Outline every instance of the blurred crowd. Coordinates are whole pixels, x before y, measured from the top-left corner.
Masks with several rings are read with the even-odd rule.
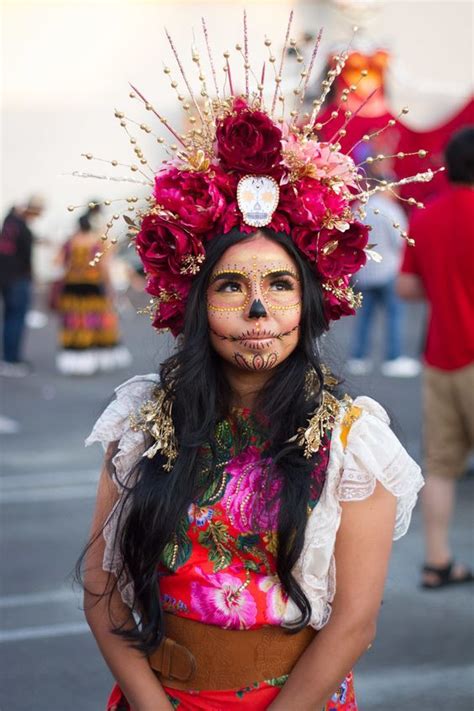
[[[121,340],[117,303],[122,288],[134,287],[141,288],[143,277],[139,267],[118,254],[118,250],[108,250],[98,262],[94,258],[101,249],[101,236],[105,227],[100,201],[92,201],[78,219],[76,228],[59,247],[48,239],[40,239],[34,235],[34,221],[45,211],[46,203],[40,195],[34,195],[24,205],[12,206],[4,220],[0,237],[0,286],[3,303],[3,359],[0,364],[0,375],[7,377],[25,377],[34,365],[24,358],[24,337],[28,314],[34,318],[35,313],[32,309],[33,289],[33,251],[36,244],[45,244],[56,249],[51,261],[51,270],[60,276],[48,284],[45,306],[57,316],[58,327],[56,365],[59,372],[66,375],[92,375],[97,372],[126,367],[131,361],[130,353]]]

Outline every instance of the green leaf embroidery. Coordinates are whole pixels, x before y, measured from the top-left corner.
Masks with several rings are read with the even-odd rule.
[[[163,551],[162,558],[163,564],[171,570],[175,571],[181,566],[191,557],[192,545],[188,535],[189,525],[188,516],[182,518],[177,527],[174,538],[166,544]]]
[[[243,534],[238,536],[236,544],[238,549],[242,551],[249,551],[254,548],[254,546],[258,545],[260,541],[260,534],[249,534],[245,535]]]
[[[286,682],[288,678],[288,675],[282,675],[282,676],[266,680],[266,683],[271,686],[278,687],[283,687]]]
[[[232,552],[225,546],[229,539],[228,528],[222,521],[210,521],[207,528],[199,533],[199,542],[209,550],[209,559],[213,564],[213,568],[214,572],[218,572],[230,565],[232,558]]]
[[[260,565],[256,562],[252,560],[245,560],[244,563],[244,568],[249,571],[256,572],[256,573],[260,572]]]

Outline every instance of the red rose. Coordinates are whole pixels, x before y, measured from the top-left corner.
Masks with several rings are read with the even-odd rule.
[[[317,180],[310,178],[305,178],[295,183],[281,186],[279,206],[278,210],[288,215],[291,224],[310,227],[314,230],[321,228],[328,213],[336,217],[342,216],[348,205],[347,199],[341,195],[337,194],[329,187],[322,184]]]
[[[335,279],[346,275],[350,276],[356,273],[366,262],[367,257],[364,249],[368,243],[369,230],[368,226],[356,221],[351,223],[349,229],[343,232],[336,229],[331,230],[323,229],[319,233],[316,265],[318,272],[327,278]]]
[[[158,303],[153,322],[153,326],[158,329],[169,329],[175,337],[182,331],[184,323],[184,315],[187,301],[193,278],[189,276],[173,277],[164,273],[158,276],[149,278],[147,282],[146,291],[151,295],[157,297]]]
[[[315,264],[317,253],[319,232],[311,228],[297,226],[293,228],[291,232],[292,240],[305,257]]]
[[[146,214],[142,221],[140,231],[137,235],[136,242],[137,252],[144,266],[145,271],[149,276],[173,275],[178,278],[183,275],[183,271],[189,264],[189,258],[204,255],[204,248],[200,239],[183,228],[177,223],[153,214]]]
[[[354,307],[350,302],[348,295],[346,295],[345,290],[349,285],[349,277],[345,277],[337,281],[337,285],[340,292],[336,294],[332,291],[324,289],[323,294],[323,298],[325,314],[328,321],[333,320],[337,320],[346,315],[354,315],[356,312]]]
[[[183,331],[184,323],[185,302],[177,300],[173,300],[168,302],[160,302],[157,308],[152,324],[157,329],[169,329],[175,338]]]
[[[158,174],[155,178],[154,196],[158,204],[165,209],[177,215],[180,225],[196,234],[208,234],[218,230],[219,221],[222,217],[227,207],[227,202],[219,187],[219,181],[215,173],[222,173],[219,168],[213,168],[209,171],[205,172],[181,171],[174,167]],[[220,178],[224,186],[224,178]]]
[[[228,170],[235,170],[243,173],[272,174],[281,162],[281,131],[267,115],[260,111],[251,111],[242,99],[234,102],[233,113],[218,122],[216,134],[218,157]]]

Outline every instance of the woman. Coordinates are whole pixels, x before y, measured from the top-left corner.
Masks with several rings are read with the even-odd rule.
[[[201,124],[180,135],[158,116],[183,145],[153,178],[153,194],[135,222],[127,218],[147,277],[154,326],[180,336],[175,353],[162,364],[159,375],[136,377],[116,389],[116,397],[97,422],[87,442],[101,441],[107,450],[84,568],[86,617],[116,681],[107,710],[149,711],[215,709],[352,711],[357,710],[351,668],[373,641],[393,538],[405,534],[422,480],[419,469],[392,433],[386,412],[370,398],[351,399],[335,394],[336,381],[322,364],[317,343],[332,319],[354,313],[358,300],[348,283],[370,255],[367,227],[360,221],[368,195],[358,168],[337,142],[321,144],[315,136],[317,108],[305,125],[273,119],[273,108],[264,108],[262,85],[240,97],[234,97],[227,64],[230,95],[205,102]],[[327,81],[329,87],[345,59],[340,55]],[[192,58],[202,70],[196,48]],[[150,111],[154,107],[135,89]]]
[[[110,442],[101,480],[86,570],[86,615],[104,656],[119,683],[108,708],[159,709],[261,708],[356,709],[350,668],[373,641],[395,523],[397,536],[405,532],[419,482],[418,469],[389,430],[384,410],[368,398],[357,399],[352,407],[328,394],[329,404],[316,426],[322,430],[321,446],[305,458],[306,443],[293,436],[304,428],[321,401],[323,374],[316,342],[326,326],[320,285],[287,236],[264,230],[251,235],[233,234],[211,243],[206,259],[189,295],[182,346],[161,368],[161,387],[153,376],[134,379],[119,388],[117,398],[101,417],[88,441]],[[128,645],[138,641],[146,652],[152,650],[171,615],[234,630],[260,629],[290,622],[307,631],[309,623],[322,630],[308,644],[289,675],[276,673],[270,678],[247,678],[239,689],[204,689],[198,694],[174,688],[173,679],[161,685],[143,653]],[[130,425],[127,417],[147,401],[159,403],[160,392],[172,397],[174,427],[181,451],[171,472],[156,458],[139,460],[150,444],[150,434]],[[120,577],[121,563],[112,557],[119,549],[138,595],[145,622],[140,631],[134,626],[127,606],[116,589],[108,597],[99,597],[112,582],[101,566],[106,549],[107,568]],[[120,501],[116,514],[126,520],[117,540],[117,518],[109,519],[114,502]],[[111,624],[122,629],[119,637],[110,632]],[[122,587],[123,598],[130,603],[129,590]],[[106,521],[105,539],[99,535]],[[356,416],[348,434],[348,422]]]
[[[107,370],[127,366],[130,362],[130,355],[127,349],[120,345],[118,317],[113,306],[113,302],[109,260],[104,260],[96,266],[90,263],[100,246],[100,241],[92,223],[96,208],[90,210],[79,218],[78,231],[63,245],[57,260],[58,265],[65,271],[61,283],[61,289],[57,299],[57,310],[61,320],[59,338],[60,348],[56,360],[59,372],[70,375],[90,375],[99,370]]]

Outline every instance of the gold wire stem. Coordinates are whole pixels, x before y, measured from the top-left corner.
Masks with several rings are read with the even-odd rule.
[[[443,166],[436,170],[428,169],[427,171],[418,173],[412,176],[409,176],[398,181],[389,182],[385,185],[377,186],[373,189],[356,194],[350,195],[348,198],[349,201],[359,200],[363,196],[367,198],[379,192],[383,192],[392,188],[417,182],[430,182],[436,174],[445,170],[444,166]]]
[[[133,90],[138,96],[149,110],[153,112],[160,121],[172,134],[184,147],[186,145],[178,133],[170,126],[168,120],[161,116],[153,106],[147,100],[144,96],[134,85],[130,83],[130,86]]]
[[[249,100],[249,72],[248,49],[248,37],[247,18],[247,14],[244,8],[243,15],[243,24],[244,46],[244,62],[245,84],[245,91],[246,99]]]
[[[140,168],[134,164],[127,164],[120,162],[116,160],[109,160],[94,156],[89,153],[83,153],[80,155],[88,160],[92,160],[100,162],[104,162],[115,167],[125,167],[129,169],[134,172],[138,172],[142,175],[149,181],[153,176],[148,175]]]
[[[143,130],[148,134],[157,140],[157,142],[162,143],[164,142],[164,139],[156,133],[149,127],[144,128],[145,124],[135,120],[128,116],[124,115],[122,120],[133,124],[137,126],[142,130]],[[130,139],[134,138],[128,130],[127,126],[122,126],[125,130]]]
[[[429,152],[423,149],[418,149],[420,150],[410,152],[406,152],[400,151],[394,154],[380,154],[376,156],[370,156],[356,166],[359,167],[363,165],[368,163],[370,164],[377,161],[383,161],[381,160],[396,158],[401,160],[407,157],[416,156],[422,158],[426,158]]]
[[[379,87],[376,87],[365,99],[358,107],[355,111],[351,112],[350,116],[346,117],[346,119],[342,125],[333,135],[328,142],[332,143],[341,132],[341,131],[345,130],[347,126],[359,113],[370,101],[373,97],[379,90]]]
[[[373,138],[377,137],[383,133],[387,128],[392,127],[396,125],[396,120],[390,119],[382,128],[370,134],[366,134],[353,145],[347,153],[349,156],[353,150],[363,142],[370,142]],[[408,108],[404,107],[399,113],[396,118],[399,119],[408,112]]]
[[[304,101],[307,88],[313,69],[315,60],[318,53],[321,40],[322,39],[323,29],[321,28],[317,36],[313,49],[308,67],[304,69],[306,73],[302,87],[298,98],[297,113],[294,119],[293,123],[296,124],[299,118],[299,114]]]
[[[153,186],[153,183],[149,179],[145,180],[131,178],[123,176],[114,176],[100,175],[92,173],[80,171],[74,171],[71,173],[67,173],[62,175],[69,175],[75,177],[91,179],[95,179],[106,180],[113,182],[125,182],[137,185]]]
[[[198,103],[195,97],[185,72],[178,54],[174,45],[174,43],[167,29],[165,29],[165,33],[173,53],[182,77],[185,84],[189,93],[189,95],[195,107],[197,113],[200,119],[202,124],[204,125],[204,120]]]
[[[263,100],[263,96],[265,80],[266,65],[265,60],[263,63],[260,81],[259,88],[259,96],[260,104],[262,104]]]
[[[278,94],[281,92],[281,87],[280,87],[285,56],[292,23],[294,14],[292,9],[289,14],[289,18],[285,38],[284,45],[283,45],[278,73],[275,79],[275,84],[276,84],[271,106],[271,116],[274,112]]]
[[[201,18],[202,23],[202,27],[206,45],[208,57],[216,93],[216,98],[218,99],[220,98],[219,94],[219,90],[217,81],[217,77],[214,65],[213,58],[210,46],[207,27],[204,17]]]

